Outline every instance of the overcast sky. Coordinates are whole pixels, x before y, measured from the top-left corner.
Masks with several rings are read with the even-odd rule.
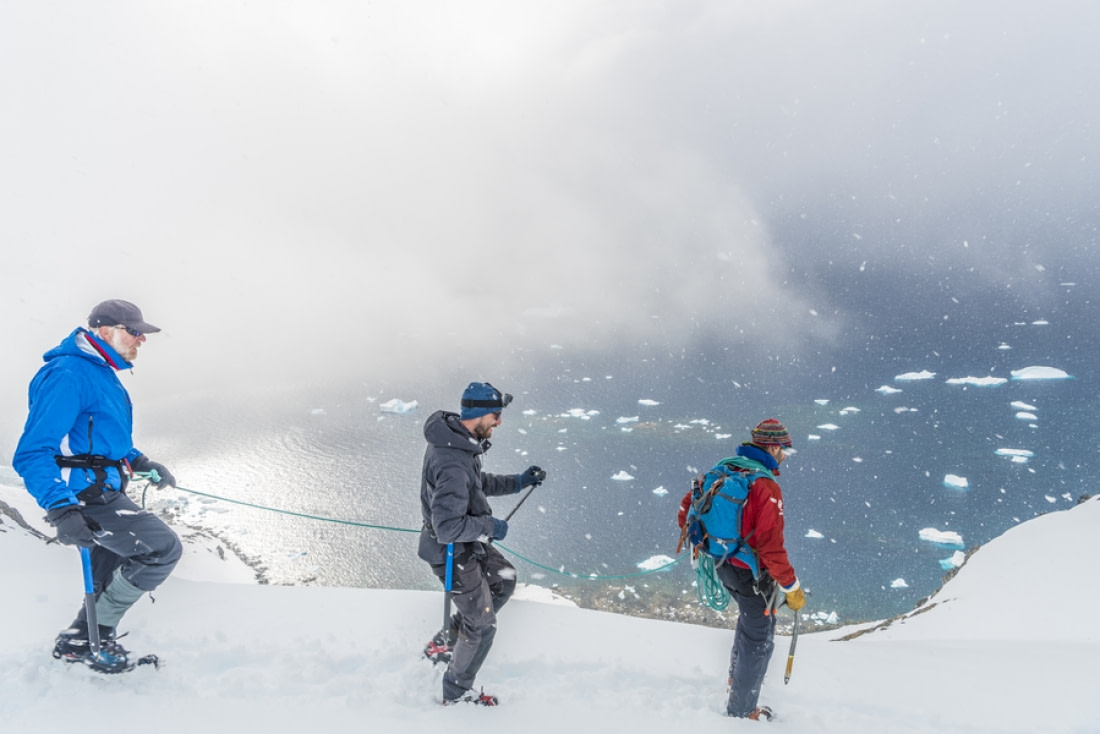
[[[151,339],[141,359],[155,383],[168,387],[395,374],[427,376],[455,360],[483,369],[531,348],[619,350],[656,337],[674,346],[705,331],[728,331],[759,345],[784,339],[827,342],[845,331],[845,317],[819,283],[790,278],[822,266],[904,268],[934,260],[937,268],[980,266],[991,288],[1022,281],[1040,288],[1047,261],[1095,263],[1099,4],[1084,2],[693,2],[234,2],[15,2],[0,4],[0,299],[10,320],[0,405],[20,405],[40,355],[85,318],[93,303],[115,297],[133,299],[164,332]]]

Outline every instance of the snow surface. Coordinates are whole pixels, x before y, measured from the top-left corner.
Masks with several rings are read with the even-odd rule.
[[[730,630],[622,616],[518,597],[502,611],[497,640],[478,681],[502,699],[500,708],[442,708],[436,703],[441,672],[418,657],[421,646],[439,625],[442,601],[439,592],[268,586],[232,581],[240,568],[188,540],[188,559],[156,594],[156,604],[143,599],[124,620],[128,646],[137,653],[156,652],[167,661],[160,671],[144,668],[112,678],[50,659],[53,636],[71,617],[81,598],[79,559],[74,549],[46,544],[0,516],[1,579],[5,593],[0,622],[10,632],[0,654],[0,719],[7,734],[63,729],[96,734],[149,730],[162,734],[241,732],[361,731],[558,734],[564,731],[658,732],[687,730],[701,734],[756,731],[762,724],[723,717]],[[1100,586],[1090,583],[1100,549],[1100,502],[1095,500],[1018,525],[976,552],[951,581],[918,612],[871,632],[870,625],[801,635],[790,685],[782,685],[788,639],[780,636],[761,700],[781,714],[768,730],[828,734],[957,734],[1100,732],[1100,705],[1095,696],[1095,661],[1100,651],[1100,631],[1089,611],[1100,603]],[[1026,579],[1039,579],[1050,592],[1018,596]],[[0,486],[0,500],[10,503],[24,490]],[[539,600],[553,600],[547,592],[527,588]],[[814,619],[812,596],[805,616]]]

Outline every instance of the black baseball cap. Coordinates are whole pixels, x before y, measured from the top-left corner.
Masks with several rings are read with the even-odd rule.
[[[162,329],[144,321],[141,310],[134,304],[124,300],[114,299],[102,302],[95,306],[89,316],[89,326],[93,328],[101,326],[114,326],[121,325],[143,333],[156,333]]]

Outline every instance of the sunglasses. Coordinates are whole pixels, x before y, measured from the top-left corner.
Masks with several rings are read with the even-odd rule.
[[[135,338],[139,338],[143,336],[143,332],[137,330],[127,326],[123,325],[118,325],[111,327],[117,329],[121,329],[125,331],[130,335]]]

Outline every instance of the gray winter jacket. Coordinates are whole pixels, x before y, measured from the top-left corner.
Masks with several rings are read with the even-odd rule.
[[[492,510],[486,497],[512,494],[521,490],[516,475],[499,475],[482,472],[482,456],[490,447],[490,441],[477,441],[461,423],[457,414],[438,410],[425,421],[424,434],[428,444],[423,463],[421,498],[423,523],[418,552],[419,557],[429,563],[438,574],[446,566],[446,544],[455,542],[454,557],[461,560],[484,553],[484,544],[488,542],[493,530]]]

